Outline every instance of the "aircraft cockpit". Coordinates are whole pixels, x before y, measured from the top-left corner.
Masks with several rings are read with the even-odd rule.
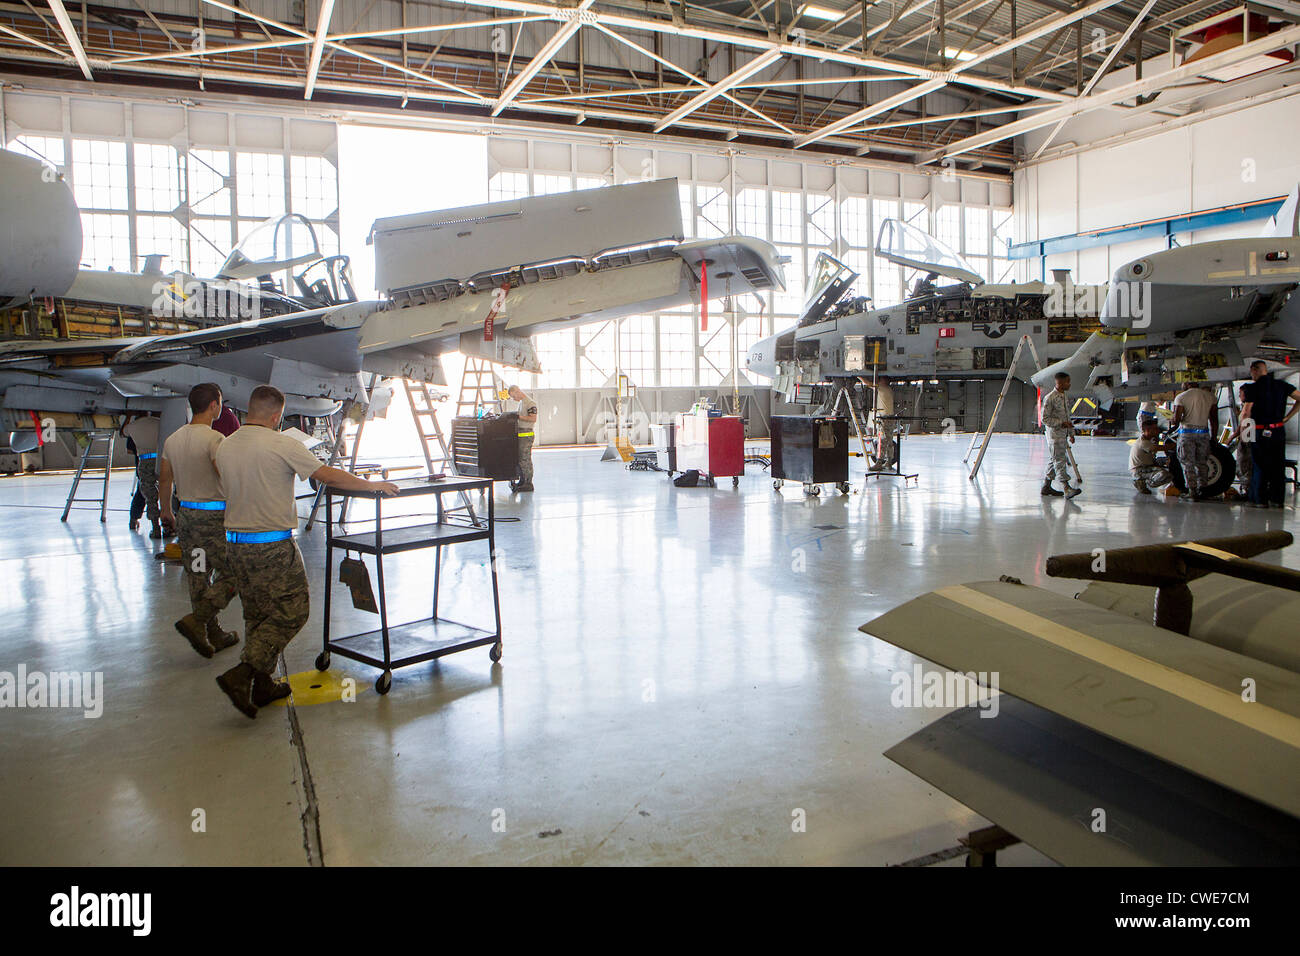
[[[844,295],[859,275],[843,263],[826,253],[820,253],[815,261],[802,314],[798,323],[800,327],[815,324],[824,320],[831,309]]]
[[[982,285],[984,280],[962,256],[943,243],[918,228],[900,220],[891,218],[883,221],[877,237],[876,254],[886,260],[936,277],[941,275],[974,285]]]
[[[262,295],[281,296],[297,299],[307,308],[321,308],[358,300],[350,276],[350,258],[344,255],[322,256],[316,233],[310,221],[300,214],[291,213],[269,219],[257,226],[236,244],[218,272],[218,278],[242,282],[257,282]],[[286,288],[290,278],[293,286]]]

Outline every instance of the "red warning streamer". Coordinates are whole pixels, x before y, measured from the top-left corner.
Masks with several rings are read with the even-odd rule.
[[[506,297],[511,287],[509,279],[507,279],[494,295],[494,301],[485,319],[483,333],[484,341],[493,341],[495,319],[503,307]]]

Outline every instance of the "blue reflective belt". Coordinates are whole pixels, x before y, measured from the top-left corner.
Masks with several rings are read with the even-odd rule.
[[[288,540],[293,537],[293,531],[278,531],[244,532],[226,531],[226,540],[231,543],[264,543]]]
[[[195,510],[208,511],[223,511],[226,507],[225,501],[210,501],[204,502],[186,501],[182,500],[180,503],[181,507]]]
[[[1209,427],[1203,428],[1191,427],[1183,425],[1184,426],[1180,426],[1180,433],[1195,434],[1209,434]]]
[[[142,461],[147,460],[155,459],[158,457],[157,453],[138,454],[138,459]]]

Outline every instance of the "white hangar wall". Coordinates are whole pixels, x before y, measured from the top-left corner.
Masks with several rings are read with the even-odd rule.
[[[1059,141],[1079,143],[1081,149],[1072,155],[1025,166],[1014,173],[1018,239],[1043,239],[1285,195],[1300,182],[1300,96],[1292,95],[1192,123],[1174,121],[1174,128],[1148,136],[1129,135],[1122,114],[1091,115],[1062,130]],[[1163,239],[1157,238],[1048,257],[1047,268],[1070,268],[1077,282],[1103,282],[1123,263],[1166,247]],[[1180,243],[1254,235],[1264,226],[1260,221],[1176,235]],[[1039,262],[1035,259],[1021,263],[1021,278],[1038,278]],[[1031,137],[1026,145],[1031,154],[1042,137]],[[1090,143],[1105,143],[1088,149]]]

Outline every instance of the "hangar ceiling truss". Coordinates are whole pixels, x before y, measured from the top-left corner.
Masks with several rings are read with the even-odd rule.
[[[857,156],[998,172],[1017,163],[1014,136],[1044,127],[1049,135],[1040,155],[1070,119],[1096,109],[1171,113],[1219,84],[1205,78],[1205,69],[1167,69],[1144,76],[1138,66],[1167,51],[1180,28],[1242,4],[1242,0],[724,0],[697,3],[678,0],[119,0],[111,4],[0,0],[0,71],[189,91],[219,91],[378,110],[400,109],[492,123],[531,123],[601,132],[756,145],[834,156]],[[1274,23],[1273,35],[1213,55],[1224,73],[1263,50],[1300,42],[1300,2],[1259,0],[1250,6]],[[1129,67],[1117,87],[1107,75]]]

